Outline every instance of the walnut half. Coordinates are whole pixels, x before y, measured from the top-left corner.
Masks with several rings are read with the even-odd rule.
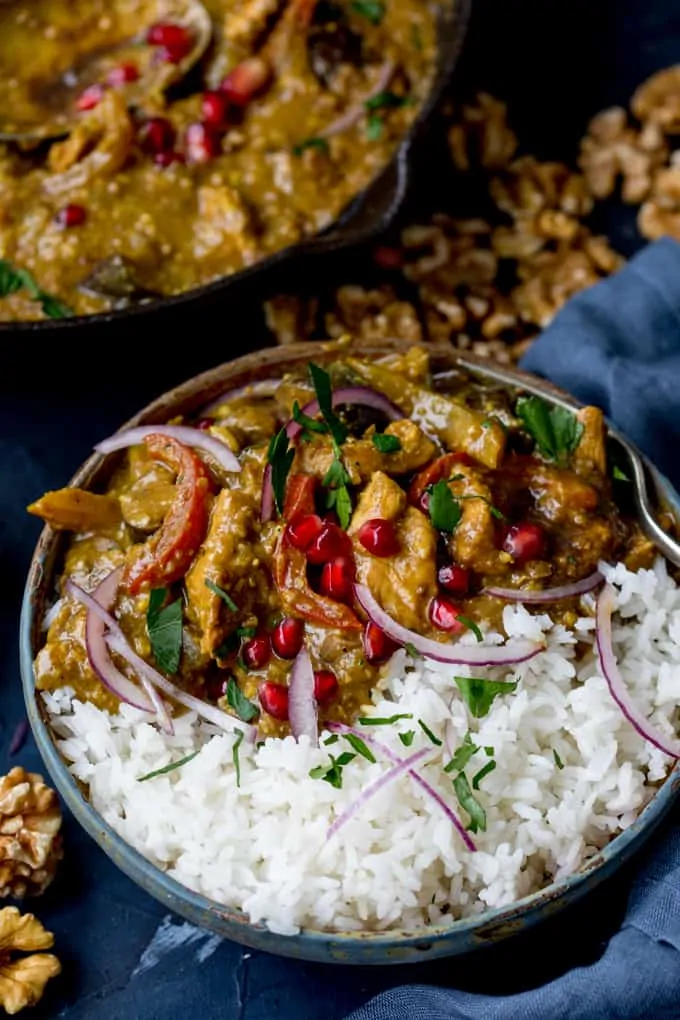
[[[31,913],[22,915],[16,907],[6,907],[0,910],[0,1004],[7,1014],[13,1015],[25,1007],[35,1005],[41,998],[47,981],[61,972],[61,965],[56,955],[41,951],[52,947],[55,939]],[[25,956],[13,956],[17,952],[30,953]]]
[[[41,894],[53,879],[57,863],[62,857],[62,845],[59,833],[62,817],[57,794],[44,783],[42,776],[26,772],[22,767],[16,767],[0,780],[0,897],[13,896],[17,898]]]

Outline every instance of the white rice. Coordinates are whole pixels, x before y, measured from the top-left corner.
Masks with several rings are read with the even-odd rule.
[[[472,720],[451,677],[474,671],[409,658],[402,650],[395,655],[370,712],[379,717],[411,712],[414,719],[364,730],[403,757],[425,747],[429,753],[417,768],[466,823],[444,766],[451,758],[445,746],[435,747],[416,723],[420,719],[440,738],[449,725],[449,742],[458,747],[470,729],[478,750],[465,770],[470,780],[492,756],[497,768],[483,779],[477,797],[486,811],[487,831],[475,833],[476,852],[468,851],[443,810],[407,773],[387,785],[328,840],[328,827],[376,779],[393,766],[378,753],[374,764],[359,756],[344,768],[342,790],[308,774],[350,746],[342,739],[334,746],[312,748],[307,740],[271,739],[258,748],[240,744],[240,789],[233,762],[234,739],[188,713],[177,720],[175,736],[168,738],[144,720],[144,714],[125,705],[115,717],[79,700],[66,688],[43,696],[72,775],[88,785],[92,804],[118,833],[148,859],[188,887],[220,903],[239,908],[274,931],[291,934],[304,927],[331,930],[413,928],[428,922],[440,923],[512,903],[520,897],[574,871],[635,818],[669,770],[672,761],[638,735],[617,709],[591,650],[576,661],[576,641],[593,648],[594,619],[583,616],[570,631],[516,605],[504,610],[504,627],[509,637],[546,638],[546,651],[518,667],[479,671],[475,675],[519,681],[515,693],[497,697],[485,718]],[[680,592],[660,560],[653,570],[631,573],[621,565],[602,568],[619,593],[613,640],[622,672],[635,701],[663,733],[674,734],[680,702]],[[183,767],[140,784],[138,778],[200,748],[200,753]],[[416,729],[413,745],[405,749],[397,733]],[[500,643],[500,635],[487,634],[487,642]]]

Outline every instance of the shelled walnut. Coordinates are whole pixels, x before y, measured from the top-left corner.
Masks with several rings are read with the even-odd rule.
[[[18,898],[42,893],[54,877],[56,866],[62,855],[61,837],[59,833],[62,819],[60,806],[56,793],[46,785],[40,775],[26,772],[22,767],[16,767],[0,780],[0,896],[6,897],[10,895]]]
[[[658,172],[654,179],[651,193],[648,199],[641,207],[638,214],[638,227],[642,235],[651,240],[666,235],[680,239],[680,162],[673,162],[670,166]]]
[[[654,171],[668,158],[668,147],[659,124],[651,118],[639,130],[629,125],[627,111],[621,107],[613,107],[599,113],[589,122],[587,134],[582,141],[579,164],[584,172],[591,194],[599,200],[608,197],[613,193],[620,177],[621,181],[621,196],[624,202],[636,205],[645,199],[651,187]]]
[[[640,85],[633,95],[631,102],[631,108],[635,116],[642,122],[650,121],[656,124],[667,134],[674,134],[680,132],[680,65],[675,65],[657,72]]]
[[[54,938],[32,914],[23,914],[15,907],[0,908],[0,1004],[7,1014],[14,1015],[27,1006],[35,1005],[42,997],[47,981],[61,972],[61,964],[55,955],[42,951],[53,946]],[[15,953],[26,953],[31,955],[19,956]]]
[[[457,169],[465,171],[478,167],[497,170],[506,166],[515,154],[519,142],[513,130],[509,127],[507,119],[507,105],[486,93],[478,93],[473,104],[463,104],[458,118],[448,131],[449,146],[454,165]]]

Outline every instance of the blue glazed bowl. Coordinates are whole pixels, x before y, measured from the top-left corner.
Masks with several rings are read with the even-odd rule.
[[[424,926],[419,930],[350,934],[305,930],[294,936],[276,935],[260,924],[252,924],[242,912],[222,906],[188,889],[158,869],[116,834],[92,806],[59,753],[34,686],[33,661],[44,640],[41,624],[46,609],[54,597],[64,537],[46,527],[36,547],[26,586],[21,617],[21,674],[28,716],[39,751],[57,790],[78,822],[126,875],[168,908],[189,921],[246,946],[284,956],[324,963],[357,964],[400,964],[462,954],[513,936],[579,899],[611,875],[650,837],[680,793],[680,764],[676,766],[635,822],[574,874],[504,908],[493,909],[448,925]],[[309,358],[309,344],[300,344],[250,355],[207,372],[159,398],[125,425],[163,423],[173,416],[196,411],[228,389],[305,364]],[[427,345],[435,372],[473,371],[476,378],[494,380],[485,361],[459,357],[449,346]],[[94,455],[78,471],[71,483],[85,487],[104,483],[111,471],[112,459]],[[658,472],[649,466],[661,502],[680,523],[680,496]],[[355,352],[370,356],[413,346],[403,341],[357,345]],[[330,363],[349,348],[330,343],[314,345],[314,361]],[[555,390],[548,384],[517,372],[511,375],[520,390],[526,383],[549,396]]]

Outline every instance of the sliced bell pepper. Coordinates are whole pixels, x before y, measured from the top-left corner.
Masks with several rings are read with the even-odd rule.
[[[280,539],[274,552],[273,575],[285,612],[321,626],[343,630],[362,630],[362,624],[349,606],[318,594],[311,589],[307,579],[307,561],[303,551],[295,549]]]
[[[288,523],[292,522],[298,517],[305,515],[312,515],[316,513],[315,503],[314,499],[317,482],[314,476],[301,473],[291,475],[288,480],[285,496],[283,516]]]

